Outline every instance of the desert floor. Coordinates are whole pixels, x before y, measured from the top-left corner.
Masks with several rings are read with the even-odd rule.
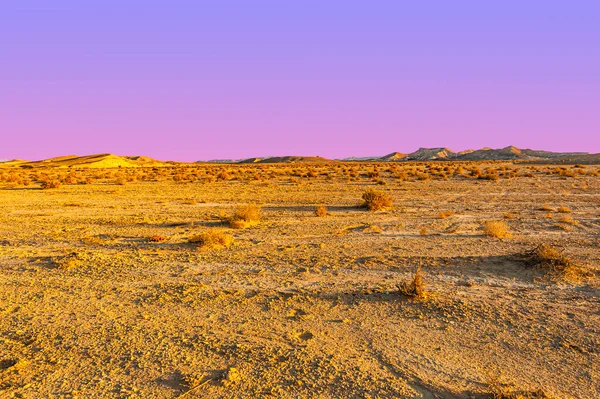
[[[463,177],[406,181],[383,175],[379,184],[370,178],[279,177],[251,180],[225,178],[208,182],[146,181],[113,183],[67,184],[45,191],[36,186],[0,185],[0,398],[489,398],[503,390],[511,398],[541,390],[555,398],[599,398],[600,392],[600,177],[588,175],[574,177],[538,174],[491,181]],[[524,255],[543,242],[553,244],[590,273],[579,281],[564,281],[524,262]],[[239,204],[261,204],[263,215],[262,223],[246,229],[232,230],[220,220]],[[221,228],[236,239],[229,248],[203,249],[187,240],[196,233]],[[359,207],[363,191],[370,187],[392,193],[395,208],[373,213]],[[421,264],[427,295],[415,299],[398,293],[397,285],[412,278],[417,265]],[[512,238],[498,239],[483,235],[483,221],[502,218],[512,230]],[[312,213],[317,205],[327,205],[329,215],[319,218]],[[165,236],[164,242],[150,242],[151,236]],[[557,212],[562,205],[573,212]]]

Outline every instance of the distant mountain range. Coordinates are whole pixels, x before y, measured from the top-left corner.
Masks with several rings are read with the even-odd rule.
[[[590,154],[586,152],[554,152],[526,149],[520,149],[513,146],[498,149],[485,148],[477,150],[471,150],[455,152],[447,148],[420,148],[416,151],[408,154],[393,152],[384,156],[377,157],[354,157],[332,160],[320,157],[285,156],[281,157],[268,157],[237,160],[223,160],[201,161],[211,163],[253,163],[257,164],[272,163],[311,163],[340,161],[351,162],[393,162],[466,161],[520,160],[525,161],[546,161],[554,163],[600,163],[600,154]]]
[[[505,148],[497,149],[486,148],[474,150],[455,152],[447,148],[421,148],[414,152],[407,154],[393,152],[381,157],[353,157],[342,159],[332,160],[317,156],[286,156],[251,158],[239,160],[231,159],[219,159],[207,161],[200,161],[196,163],[223,164],[268,164],[283,163],[287,164],[300,163],[355,162],[420,162],[443,161],[489,161],[500,160],[563,164],[600,164],[600,154],[591,154],[584,152],[554,152],[524,149],[509,146]],[[80,156],[72,155],[52,158],[39,161],[14,160],[8,161],[0,161],[0,168],[14,167],[25,168],[49,167],[68,168],[106,168],[129,167],[158,167],[186,163],[181,163],[169,161],[165,162],[142,156],[119,156],[111,154],[96,154],[98,155]]]

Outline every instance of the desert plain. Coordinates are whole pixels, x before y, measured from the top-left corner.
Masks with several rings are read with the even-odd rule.
[[[599,398],[600,390],[600,166],[531,164],[514,162],[348,163],[344,162],[246,165],[171,165],[107,168],[2,167],[0,176],[0,398]],[[543,245],[553,249],[572,266],[568,272],[536,262],[535,251]],[[374,211],[362,206],[366,190],[375,190],[391,198],[393,204]],[[258,216],[245,225],[232,225],[232,216],[249,203]],[[406,291],[417,273],[423,284],[417,295]],[[489,220],[501,225],[501,235],[485,230]]]

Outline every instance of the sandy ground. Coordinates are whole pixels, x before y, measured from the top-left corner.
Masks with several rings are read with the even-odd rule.
[[[600,268],[600,178],[592,176],[572,178],[539,175],[494,181],[454,178],[449,180],[393,181],[382,187],[365,178],[349,181],[325,178],[259,181],[220,181],[209,183],[145,182],[123,184],[64,185],[54,190],[5,186],[0,192],[0,398],[490,398],[496,385],[515,392],[542,390],[556,398],[600,398],[600,285],[595,275],[576,283],[557,280],[524,263],[521,255],[543,243],[558,245],[577,263],[595,274]],[[228,229],[219,219],[236,204],[261,203],[264,217],[260,225],[242,230]],[[235,243],[226,249],[202,250],[186,241],[197,232],[222,228],[235,237]],[[389,211],[371,212],[358,208],[362,192],[372,186],[392,193],[396,207]],[[410,279],[420,262],[428,295],[424,298],[408,298],[398,293],[397,284]],[[484,237],[481,223],[491,219],[505,219],[514,235],[509,240]],[[560,222],[559,206],[569,207],[573,221]],[[328,205],[329,215],[323,218],[312,215],[316,205]],[[168,240],[155,244],[147,239],[157,234]],[[442,219],[438,216],[449,209],[455,214]]]

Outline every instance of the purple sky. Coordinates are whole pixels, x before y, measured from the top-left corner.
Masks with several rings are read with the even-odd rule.
[[[410,152],[420,147],[447,146],[454,150],[512,145],[536,149],[600,152],[600,0],[502,0],[418,0],[3,0],[0,4],[0,159],[38,159],[61,155],[109,152],[124,155],[147,155],[161,159],[184,160],[279,155],[316,155],[332,157],[383,155],[391,151]]]

